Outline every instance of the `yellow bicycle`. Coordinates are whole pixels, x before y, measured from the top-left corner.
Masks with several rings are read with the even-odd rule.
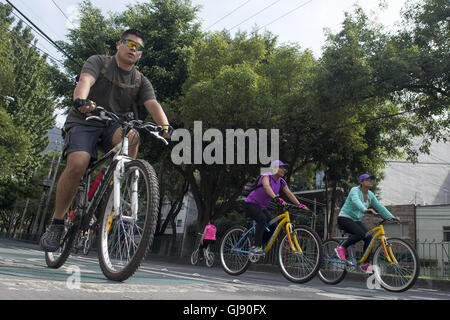
[[[383,220],[378,225],[368,232],[373,237],[368,247],[359,260],[355,257],[352,246],[348,248],[350,258],[345,261],[339,259],[335,252],[335,248],[342,243],[343,239],[329,239],[323,242],[324,258],[324,262],[318,274],[320,279],[325,283],[330,284],[337,284],[345,278],[347,271],[352,271],[367,261],[377,239],[382,243],[375,250],[373,256],[373,267],[376,280],[384,289],[394,292],[401,292],[407,290],[412,287],[415,283],[419,274],[419,259],[415,249],[407,242],[398,238],[387,238],[383,224],[390,222],[393,223],[399,223],[394,219]]]
[[[316,275],[320,267],[322,258],[322,241],[314,230],[304,225],[295,226],[291,224],[290,219],[289,207],[299,209],[295,205],[286,204],[281,214],[270,221],[265,228],[275,223],[279,223],[265,248],[263,256],[269,252],[282,230],[286,232],[279,246],[278,259],[282,274],[290,281],[298,283],[303,283],[308,281]],[[261,255],[255,255],[251,253],[252,239],[255,233],[255,221],[250,229],[241,226],[237,226],[230,229],[226,232],[222,239],[220,247],[220,257],[222,266],[227,273],[231,275],[239,275],[246,271],[251,263],[255,263],[260,259]]]

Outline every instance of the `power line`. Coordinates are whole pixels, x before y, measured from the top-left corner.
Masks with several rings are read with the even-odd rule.
[[[46,47],[41,48],[34,44],[29,44],[38,50],[42,53],[48,56],[49,59],[55,62],[61,64],[59,65],[64,66],[63,62],[52,55]],[[19,16],[14,12],[11,13],[24,23],[31,29],[34,30],[30,24],[29,24],[25,21]],[[43,37],[40,33],[37,33],[38,36]],[[46,40],[48,39],[43,38]]]
[[[71,25],[75,28],[75,27],[71,21],[70,19],[58,5],[54,0],[51,0],[52,2],[56,7],[62,14]],[[86,41],[87,45],[97,54],[99,54],[97,50],[93,47],[89,41]]]
[[[29,12],[31,12],[34,16],[40,23],[44,25],[50,30],[51,30],[54,35],[56,35],[57,34],[52,27],[47,24],[46,19],[44,19],[37,13],[28,5],[29,3],[30,1],[19,0],[25,8],[27,8]],[[61,38],[61,36],[58,32],[58,36]],[[58,31],[60,31],[59,29]],[[27,3],[28,1],[28,4]]]
[[[393,160],[389,160],[385,162],[392,163],[408,164],[421,165],[435,165],[446,166],[450,166],[450,162],[420,162],[414,163],[409,161]]]
[[[330,128],[331,129],[341,129],[346,127],[350,127],[355,125],[368,123],[373,121],[391,118],[405,114],[410,113],[414,113],[417,111],[424,109],[429,109],[435,107],[440,107],[438,106],[422,106],[424,107],[420,107],[409,110],[404,111],[393,114],[390,114],[376,117],[370,118],[366,120],[358,121],[343,125]]]
[[[236,11],[251,1],[252,0],[249,0],[247,1],[243,4],[239,6],[221,18],[205,29],[207,30],[211,28],[212,26],[216,25],[216,24],[224,19],[229,16]]]
[[[46,34],[38,27],[26,16],[19,10],[8,0],[5,1],[23,17],[39,32],[56,48],[73,62],[81,68],[82,67],[80,63],[78,62],[66,52],[56,43]]]
[[[69,18],[64,12],[58,5],[54,0],[51,0],[52,2],[62,14],[72,26],[73,26],[73,25]]]
[[[244,20],[230,29],[228,30],[230,31],[235,28],[239,26],[252,18],[266,10],[271,7],[277,3],[281,1],[282,0],[278,0],[274,2],[265,7],[261,10]]]
[[[256,31],[258,31],[263,28],[266,27],[271,24],[283,18],[293,12],[299,9],[313,1],[314,0],[310,0],[293,9],[279,17],[275,19],[263,26],[257,29]]]

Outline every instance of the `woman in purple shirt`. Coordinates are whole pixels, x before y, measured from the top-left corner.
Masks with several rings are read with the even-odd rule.
[[[306,206],[301,204],[289,189],[286,182],[283,178],[289,166],[290,165],[286,164],[279,160],[275,160],[271,164],[272,173],[263,174],[258,181],[258,186],[263,185],[259,187],[251,192],[246,199],[244,206],[244,211],[246,215],[256,221],[255,242],[251,250],[252,253],[260,255],[264,254],[263,247],[262,248],[265,224],[273,218],[267,208],[270,202],[277,197],[278,193],[282,190],[292,202],[302,208],[308,209]],[[286,204],[281,198],[280,203]]]

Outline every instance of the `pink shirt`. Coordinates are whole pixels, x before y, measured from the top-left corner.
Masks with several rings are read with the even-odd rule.
[[[216,234],[216,227],[214,225],[210,224],[207,224],[205,228],[206,232],[204,238],[206,240],[216,240],[215,236]]]

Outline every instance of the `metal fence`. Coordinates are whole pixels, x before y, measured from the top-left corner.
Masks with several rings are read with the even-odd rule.
[[[450,242],[423,241],[423,242],[416,242],[416,250],[419,257],[420,265],[420,277],[441,280],[450,280]],[[278,265],[278,248],[280,239],[277,239],[272,248],[266,256],[258,261],[258,264]],[[362,257],[362,244],[356,246],[354,253],[356,257]],[[214,253],[218,254],[220,242],[219,239],[212,247]]]
[[[437,242],[434,240],[427,240],[423,241],[418,241],[416,244],[416,249],[419,256],[421,269],[420,275],[424,277],[435,278],[446,280],[450,280],[450,242]]]

